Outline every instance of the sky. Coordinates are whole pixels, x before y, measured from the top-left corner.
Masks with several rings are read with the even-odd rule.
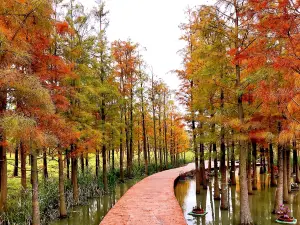
[[[185,43],[179,40],[182,33],[179,28],[179,25],[185,21],[185,16],[184,12],[188,7],[193,7],[199,5],[212,3],[214,0],[106,0],[107,10],[109,10],[109,16],[110,23],[107,32],[108,38],[110,41],[119,40],[128,40],[129,37],[134,42],[138,42],[142,47],[147,49],[141,51],[147,64],[152,66],[154,73],[158,78],[162,78],[169,87],[173,90],[178,88],[180,82],[175,74],[170,73],[171,70],[180,69],[181,67],[182,58],[177,52],[184,47]],[[95,4],[95,0],[80,0],[83,5],[90,8]]]

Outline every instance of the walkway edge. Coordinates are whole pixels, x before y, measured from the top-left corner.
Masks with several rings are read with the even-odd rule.
[[[174,225],[187,225],[181,208],[175,196],[174,189],[174,184],[180,173],[190,171],[194,169],[194,162],[182,167],[168,170],[160,172],[145,178],[130,188],[108,213],[101,222],[100,225]]]

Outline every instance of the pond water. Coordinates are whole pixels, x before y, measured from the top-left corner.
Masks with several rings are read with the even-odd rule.
[[[175,194],[178,201],[183,210],[186,221],[188,225],[239,225],[240,203],[240,199],[239,194],[240,190],[237,176],[237,185],[232,187],[228,186],[229,206],[229,211],[220,210],[220,201],[214,201],[213,196],[214,188],[212,178],[207,190],[202,189],[200,194],[196,196],[196,184],[194,179],[185,181],[179,181],[175,188]],[[262,175],[258,174],[258,190],[254,191],[254,195],[249,195],[249,200],[252,216],[256,225],[275,225],[276,216],[271,213],[273,209],[275,192],[276,188],[270,187],[270,175],[264,174]],[[286,204],[291,211],[291,215],[300,220],[300,192],[294,192],[289,195],[290,199],[290,204]],[[194,217],[187,214],[191,212],[193,207],[196,206],[196,202],[209,213],[204,217]]]
[[[122,184],[118,184],[115,188],[109,195],[105,195],[97,198],[93,198],[88,201],[88,204],[82,206],[78,206],[71,208],[69,213],[69,217],[64,219],[54,221],[49,224],[52,225],[99,225],[101,221],[108,212],[116,203],[126,192],[130,188],[138,181],[136,180],[130,180]]]

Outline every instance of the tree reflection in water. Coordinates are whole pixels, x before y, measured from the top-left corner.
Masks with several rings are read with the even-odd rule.
[[[175,188],[175,194],[181,207],[182,207],[186,221],[188,225],[239,225],[240,201],[239,196],[240,188],[237,176],[237,186],[228,186],[229,206],[229,211],[220,210],[220,201],[214,201],[213,196],[214,187],[212,179],[207,190],[202,189],[200,194],[196,196],[195,185],[195,180],[188,180],[184,182],[179,182]],[[254,194],[249,196],[249,202],[254,221],[256,225],[275,225],[276,216],[271,213],[273,209],[275,192],[276,188],[270,187],[270,175],[266,174],[259,174],[259,169],[258,167],[257,186],[258,190],[253,191]],[[290,204],[286,205],[292,210],[291,214],[295,217],[300,216],[300,192],[290,193]],[[203,207],[209,213],[204,217],[200,217],[196,218],[188,214],[196,204]]]
[[[83,225],[81,224],[88,225],[99,225],[101,220],[102,220],[109,210],[109,209],[113,207],[118,200],[125,194],[128,189],[134,185],[138,181],[134,180],[131,180],[127,182],[117,185],[114,190],[112,190],[110,194],[102,196],[98,198],[93,198],[88,201],[87,205],[74,207],[70,210],[69,217],[61,220],[54,221],[49,225]]]

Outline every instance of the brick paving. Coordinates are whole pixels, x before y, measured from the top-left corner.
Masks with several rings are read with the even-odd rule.
[[[161,172],[148,177],[139,182],[127,191],[123,197],[119,200],[103,219],[100,225],[186,225],[185,219],[181,208],[174,194],[174,182],[181,172],[187,172],[194,169],[194,162],[186,166]]]

